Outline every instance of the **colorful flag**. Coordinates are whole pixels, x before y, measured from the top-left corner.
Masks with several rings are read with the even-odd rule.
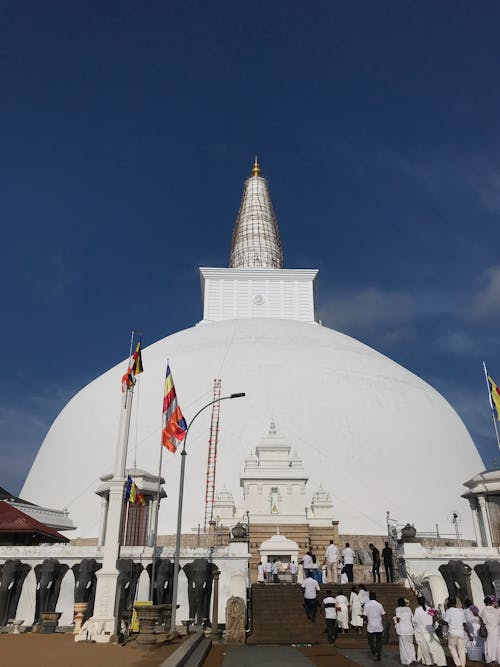
[[[122,392],[124,392],[132,386],[133,386],[135,381],[134,378],[138,375],[143,372],[142,358],[141,347],[141,340],[139,339],[136,349],[129,361],[129,365],[127,371],[122,378]]]
[[[187,425],[177,401],[176,393],[171,372],[168,364],[167,366],[164,391],[163,410],[162,444],[172,453],[175,453],[178,445],[186,436],[187,429]]]
[[[490,393],[490,402],[491,408],[496,419],[500,422],[500,389],[495,383],[489,375],[487,377]]]
[[[133,483],[131,476],[127,476],[127,482],[124,491],[124,498],[125,502],[128,502],[130,498],[131,491]]]
[[[138,488],[134,480],[128,475],[127,480],[124,492],[124,498],[125,502],[129,502],[133,504],[138,504],[145,505],[146,501],[143,494]]]

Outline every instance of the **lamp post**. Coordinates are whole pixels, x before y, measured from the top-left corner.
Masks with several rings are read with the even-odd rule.
[[[200,414],[206,409],[214,404],[225,400],[245,397],[245,392],[238,392],[211,401],[202,407],[194,416],[188,424],[183,442],[183,447],[181,453],[181,464],[177,523],[176,539],[176,543],[174,561],[174,570],[172,596],[171,632],[175,634],[178,587],[178,583],[180,552],[181,530],[185,470],[186,444],[189,431],[193,423]]]

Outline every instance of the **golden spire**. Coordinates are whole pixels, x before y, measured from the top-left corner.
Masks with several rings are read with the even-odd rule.
[[[260,176],[261,172],[260,173],[260,168],[257,157],[256,155],[252,171],[252,176]]]

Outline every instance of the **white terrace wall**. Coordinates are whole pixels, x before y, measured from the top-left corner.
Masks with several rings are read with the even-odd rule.
[[[434,605],[443,605],[448,595],[446,584],[438,568],[453,559],[462,561],[472,568],[471,583],[474,604],[481,608],[483,604],[484,595],[481,583],[473,567],[488,560],[500,560],[500,549],[495,547],[425,547],[418,542],[399,544],[398,551],[398,558],[403,558],[408,572],[417,584],[427,584],[431,590]]]
[[[47,544],[33,547],[0,547],[0,565],[10,559],[18,559],[23,563],[27,563],[31,568],[24,582],[16,617],[24,620],[23,625],[31,625],[34,621],[36,593],[36,581],[34,567],[48,558],[55,558],[62,564],[67,564],[69,568],[87,558],[95,558],[99,564],[102,560],[103,548],[94,546],[75,546],[64,544]],[[249,585],[248,563],[249,555],[246,543],[230,543],[228,546],[210,549],[204,548],[183,549],[180,559],[181,567],[197,558],[206,558],[215,563],[221,572],[219,583],[218,615],[220,623],[224,623],[226,603],[235,589],[240,590]],[[70,568],[63,578],[56,610],[63,613],[59,623],[62,626],[70,626],[73,620],[74,582],[73,573]],[[152,547],[121,547],[120,558],[131,558],[134,562],[142,564],[144,569],[152,562]],[[182,570],[179,576],[178,608],[177,617],[179,621],[190,618],[187,592],[187,578]],[[148,599],[149,575],[144,570],[140,577],[137,592],[137,599]],[[174,559],[173,548],[160,546],[157,550],[157,557]]]

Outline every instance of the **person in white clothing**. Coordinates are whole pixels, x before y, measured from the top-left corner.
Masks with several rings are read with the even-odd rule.
[[[340,630],[347,633],[349,628],[348,612],[349,610],[347,597],[343,594],[343,589],[339,589],[339,591],[336,597],[337,613],[337,623]]]
[[[339,552],[332,539],[330,543],[326,549],[325,554],[325,563],[327,568],[328,578],[329,583],[337,583],[337,564],[339,556]]]
[[[304,591],[304,606],[307,618],[313,623],[315,623],[317,604],[317,592],[321,591],[318,583],[312,576],[308,576],[301,585]]]
[[[341,571],[340,580],[340,584],[344,585],[349,583],[349,580],[345,570],[345,567],[343,567]]]
[[[480,647],[484,651],[484,639],[480,633],[480,629],[483,622],[479,616],[479,609],[473,604],[471,600],[467,599],[465,602],[465,616],[469,631],[473,636],[473,640],[476,647]]]
[[[399,598],[397,602],[398,606],[395,611],[396,631],[399,638],[400,663],[404,665],[409,665],[416,661],[415,647],[413,641],[414,634],[413,621],[413,615],[404,598]]]
[[[297,565],[293,559],[290,565],[290,569],[291,579],[292,583],[296,584],[297,582]]]
[[[363,625],[362,608],[358,593],[358,586],[353,586],[351,590],[349,602],[351,620],[350,622],[354,629],[359,633]]]
[[[487,637],[485,643],[485,660],[486,664],[491,664],[497,660],[497,649],[499,632],[500,614],[500,610],[493,606],[491,598],[487,597],[484,600],[484,606],[479,615],[487,630]]]
[[[299,562],[298,566],[297,579],[297,583],[301,586],[305,578],[304,570],[302,562]]]
[[[266,580],[267,584],[273,583],[272,582],[272,563],[269,559],[266,563],[265,567],[266,575]]]
[[[280,580],[278,575],[279,571],[279,565],[278,563],[275,559],[272,564],[272,575],[273,583],[279,584]]]
[[[418,597],[419,606],[414,610],[413,619],[415,630],[415,638],[417,645],[417,661],[427,665],[436,665],[439,667],[446,667],[447,663],[444,651],[434,629],[434,610],[430,609],[426,604],[425,598]]]
[[[304,556],[303,561],[304,575],[306,578],[312,574],[312,570],[313,564],[312,555],[310,551],[308,551]]]
[[[383,625],[383,619],[385,615],[385,611],[383,607],[376,599],[376,595],[373,591],[369,593],[370,599],[364,606],[363,613],[367,620],[367,634],[369,646],[372,654],[378,662],[381,658]]]
[[[265,581],[264,567],[262,563],[263,562],[259,562],[258,567],[258,572],[257,579],[258,583],[264,583]]]
[[[368,602],[369,598],[369,594],[364,584],[360,584],[359,587],[359,591],[358,595],[362,608],[366,602]]]
[[[342,552],[342,559],[345,570],[348,580],[348,582],[352,583],[354,579],[353,575],[354,555],[355,557],[354,551],[350,548],[350,544],[346,542],[346,545]]]
[[[442,619],[437,622],[448,626],[448,646],[453,660],[456,667],[465,667],[466,663],[466,654],[465,641],[467,636],[469,640],[472,640],[472,635],[468,629],[464,609],[456,607],[456,599],[451,597],[448,599],[448,607]]]
[[[322,604],[325,616],[326,630],[329,643],[334,645],[337,637],[337,607],[336,600],[333,596],[331,590],[327,590],[325,598],[323,600]]]

